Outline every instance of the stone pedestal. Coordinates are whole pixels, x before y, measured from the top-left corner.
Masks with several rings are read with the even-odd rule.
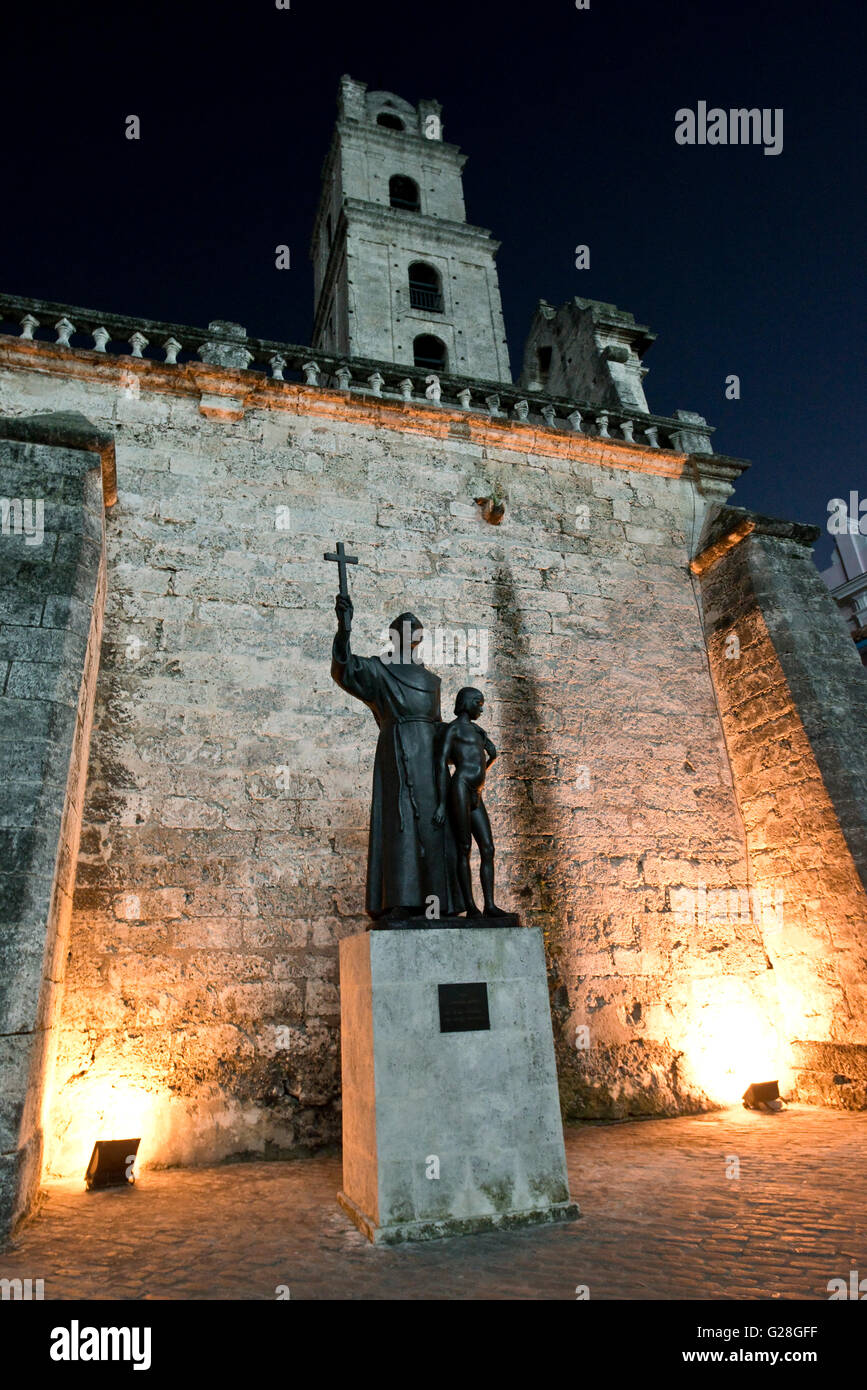
[[[416,927],[361,934],[340,943],[343,1103],[343,1187],[337,1201],[374,1243],[392,1243],[577,1218],[580,1212],[569,1196],[541,930],[510,927],[432,928]]]

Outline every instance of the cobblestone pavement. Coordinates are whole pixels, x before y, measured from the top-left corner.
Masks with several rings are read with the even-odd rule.
[[[145,1173],[135,1189],[88,1194],[76,1183],[48,1187],[39,1212],[0,1256],[0,1277],[45,1278],[45,1298],[200,1299],[275,1299],[278,1284],[288,1286],[294,1299],[575,1299],[577,1285],[588,1285],[590,1299],[828,1298],[827,1281],[857,1268],[867,1277],[867,1116],[795,1106],[779,1115],[758,1115],[739,1109],[691,1118],[580,1125],[566,1131],[571,1189],[584,1214],[578,1223],[511,1233],[488,1233],[395,1248],[372,1247],[348,1222],[334,1202],[340,1179],[340,1158],[329,1156],[279,1163],[260,1162]],[[740,1162],[740,1179],[726,1177],[732,1155]]]

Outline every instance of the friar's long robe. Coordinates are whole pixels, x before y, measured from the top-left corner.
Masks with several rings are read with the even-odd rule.
[[[368,850],[366,910],[375,919],[394,908],[425,909],[433,896],[438,900],[440,917],[465,910],[456,879],[454,845],[447,819],[442,827],[432,823],[437,804],[435,744],[441,727],[440,678],[420,664],[385,663],[378,657],[357,657],[338,637],[333,647],[331,675],[340,688],[365,703],[372,712],[380,731],[375,755]]]

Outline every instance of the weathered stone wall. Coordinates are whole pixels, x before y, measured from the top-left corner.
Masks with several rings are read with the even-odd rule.
[[[816,531],[727,509],[711,530],[706,561],[699,561],[709,650],[755,881],[767,895],[780,894],[780,909],[763,938],[779,984],[779,997],[786,1036],[797,1043],[793,1059],[795,1093],[808,1100],[862,1107],[867,1101],[867,894],[867,678],[843,619],[810,558]]]
[[[486,794],[496,832],[502,903],[545,931],[552,978],[561,1084],[567,1114],[686,1109],[716,1099],[715,1078],[699,1064],[745,1015],[763,1031],[774,1027],[773,979],[755,922],[704,921],[686,928],[671,907],[673,889],[744,888],[747,861],[688,562],[705,503],[724,500],[733,471],[711,457],[688,466],[684,455],[280,382],[242,390],[243,373],[209,371],[248,403],[236,424],[200,413],[200,370],[16,342],[0,352],[0,407],[7,412],[73,405],[116,432],[120,502],[109,515],[106,623],[58,1066],[53,1171],[78,1172],[97,1133],[141,1134],[143,1162],[188,1162],[248,1151],[280,1154],[339,1138],[337,940],[366,926],[362,913],[369,790],[376,730],[368,713],[333,686],[328,673],[336,574],[321,558],[340,536],[362,560],[352,574],[358,651],[380,651],[386,621],[412,603],[429,625],[487,632],[489,669],[442,666],[445,714],[461,684],[480,683],[488,696],[485,725],[502,751]],[[488,526],[474,501],[497,486],[508,498],[502,526]]]
[[[0,790],[0,1223],[1,1238],[26,1211],[40,1180],[45,1102],[50,1091],[60,987],[67,951],[104,602],[103,490],[99,462],[92,453],[48,443],[10,442],[0,419],[0,486],[7,504],[0,544],[0,743],[4,773]],[[22,434],[49,441],[54,433],[50,418]],[[24,503],[20,519],[14,504]]]

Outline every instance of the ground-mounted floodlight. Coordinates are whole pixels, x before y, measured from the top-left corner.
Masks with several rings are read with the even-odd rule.
[[[117,1186],[133,1185],[135,1181],[133,1169],[140,1139],[105,1140],[96,1141],[86,1170],[85,1179],[87,1190],[100,1189]]]
[[[744,1107],[751,1110],[758,1109],[780,1110],[782,1106],[777,1079],[769,1082],[751,1084],[744,1093],[742,1098]]]

